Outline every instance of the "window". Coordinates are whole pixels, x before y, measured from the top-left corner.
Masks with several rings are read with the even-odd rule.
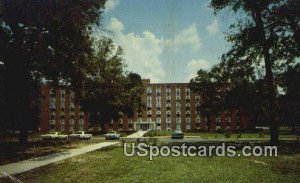
[[[65,122],[64,118],[60,120],[60,124],[65,124]]]
[[[216,119],[216,125],[219,126],[220,126],[221,120],[218,116]]]
[[[200,123],[200,118],[196,118],[196,123]]]
[[[152,91],[151,87],[147,87],[147,95],[148,93],[151,94],[152,92]]]
[[[186,129],[189,130],[191,130],[191,124],[186,123],[188,124],[186,124]]]
[[[166,124],[167,130],[170,130],[171,127],[171,123],[168,123]]]
[[[50,123],[50,124],[55,125],[55,120],[54,119],[52,120],[51,118]]]
[[[190,118],[186,118],[186,123],[190,123],[191,121],[191,119]]]
[[[161,91],[159,87],[157,87],[156,91],[157,95],[159,93],[160,95]]]
[[[232,119],[228,117],[224,120],[226,121],[226,125],[229,126],[230,126],[231,120]]]

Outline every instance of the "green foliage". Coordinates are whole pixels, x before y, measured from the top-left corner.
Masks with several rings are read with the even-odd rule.
[[[234,12],[242,12],[244,16],[240,16],[235,23],[230,26],[230,31],[227,35],[227,40],[232,43],[232,47],[227,53],[222,56],[222,61],[220,65],[221,69],[225,70],[225,74],[223,80],[233,83],[232,89],[241,91],[252,87],[239,85],[237,89],[236,80],[239,83],[253,83],[253,66],[257,67],[263,65],[265,72],[265,76],[266,108],[265,119],[270,122],[271,132],[271,141],[277,144],[278,138],[278,123],[276,118],[277,110],[276,93],[274,79],[274,73],[276,74],[283,71],[295,62],[295,59],[300,56],[300,45],[299,37],[300,27],[299,23],[300,17],[300,5],[299,1],[287,0],[263,0],[259,1],[245,0],[211,0],[211,6],[217,13],[224,9],[231,10]],[[235,93],[234,95],[239,95],[240,92]]]
[[[134,111],[139,111],[143,108],[142,96],[144,89],[141,78],[137,73],[124,73],[124,65],[122,55],[122,49],[114,45],[111,39],[104,37],[94,43],[95,51],[93,54],[91,63],[87,71],[87,74],[85,80],[83,93],[81,93],[81,97],[83,104],[84,110],[90,112],[90,123],[100,123],[103,130],[104,128],[104,124],[113,119],[120,117],[120,112],[129,117],[133,116]]]
[[[20,130],[22,132],[20,136],[26,138],[25,131],[35,129],[38,120],[39,86],[44,79],[51,80],[53,85],[57,85],[59,81],[64,81],[70,83],[73,90],[78,91],[82,88],[82,83],[85,76],[85,72],[92,51],[92,47],[91,31],[93,26],[99,24],[101,16],[100,15],[104,6],[105,0],[83,0],[73,1],[69,0],[61,1],[45,0],[41,1],[29,0],[20,0],[16,1],[4,0],[0,2],[0,60],[3,64],[1,66],[1,76],[3,76],[3,80],[1,84],[1,97],[3,100],[1,104],[1,125],[4,124],[6,128]]]

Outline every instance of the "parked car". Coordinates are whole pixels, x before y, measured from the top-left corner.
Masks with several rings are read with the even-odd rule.
[[[55,139],[68,139],[68,135],[65,135],[60,132],[49,132],[48,134],[42,135],[41,134],[41,138],[44,140]]]
[[[174,139],[183,139],[184,138],[184,134],[181,130],[177,129],[178,130],[174,130],[172,133],[172,134],[171,138]]]
[[[83,131],[78,131],[74,133],[69,135],[70,138],[75,139],[91,139],[92,138],[92,134],[89,134]]]
[[[105,139],[108,140],[119,139],[120,138],[120,134],[119,134],[115,131],[111,131],[106,134],[105,135]]]

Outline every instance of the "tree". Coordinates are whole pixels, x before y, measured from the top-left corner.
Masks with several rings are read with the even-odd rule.
[[[285,124],[292,127],[295,131],[296,126],[300,125],[299,120],[300,122],[300,96],[299,92],[300,84],[300,63],[299,63],[294,66],[289,67],[287,71],[281,75],[280,74],[280,78],[281,84],[279,85],[283,88],[284,92],[285,93],[280,96],[279,97],[280,115]]]
[[[121,112],[131,117],[134,111],[139,111],[143,107],[142,100],[142,95],[144,90],[141,78],[138,74],[133,73],[125,74],[123,69],[124,67],[121,48],[114,45],[111,39],[104,37],[95,43],[95,50],[92,63],[87,72],[86,82],[84,84],[84,93],[82,93],[82,98],[84,110],[90,112],[91,122],[100,124],[102,131],[109,121],[118,117],[120,112]]]
[[[91,35],[93,26],[99,25],[101,17],[100,15],[104,6],[105,0],[80,0],[76,1],[68,0],[61,1],[45,0],[41,1],[29,0],[20,0],[16,1],[6,0],[0,0],[0,59],[4,64],[4,69],[3,73],[4,79],[3,89],[4,107],[0,118],[4,119],[3,123],[10,129],[20,130],[20,142],[27,142],[27,136],[26,132],[33,129],[37,125],[36,113],[36,102],[32,99],[38,99],[39,87],[42,79],[52,80],[53,85],[57,85],[59,80],[63,80],[70,83],[73,90],[80,91],[92,51],[92,42]]]
[[[233,43],[232,47],[227,54],[222,55],[222,60],[225,62],[230,60],[234,63],[234,60],[243,60],[249,62],[254,65],[264,63],[265,71],[266,90],[268,95],[267,112],[267,118],[270,123],[270,131],[271,137],[270,142],[276,144],[278,141],[278,122],[275,117],[276,113],[276,92],[274,84],[274,69],[282,69],[295,60],[295,57],[299,57],[299,42],[297,42],[299,31],[299,9],[295,9],[299,6],[299,2],[290,0],[262,0],[258,1],[248,0],[212,0],[211,5],[217,14],[221,10],[227,8],[236,12],[244,12],[244,16],[238,20],[236,23],[230,26],[231,30],[227,37],[228,41]],[[291,21],[290,16],[295,17]],[[291,6],[291,4],[295,4],[298,6]]]
[[[200,69],[197,73],[197,76],[190,81],[189,86],[191,90],[200,95],[203,100],[202,101],[198,107],[197,105],[197,110],[200,110],[206,116],[207,122],[207,130],[210,131],[211,129],[211,118],[210,120],[211,115],[215,114],[221,111],[223,106],[222,94],[221,89],[222,86],[217,83],[213,74],[213,72]]]

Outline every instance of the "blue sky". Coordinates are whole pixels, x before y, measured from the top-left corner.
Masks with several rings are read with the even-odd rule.
[[[224,32],[228,31],[228,27],[234,18],[231,14],[221,14],[216,17],[208,6],[208,0],[116,0],[108,0],[103,17],[102,24],[106,29],[112,31],[109,35],[114,41],[124,49],[124,56],[127,70],[139,73],[144,78],[150,78],[152,82],[187,82],[193,77],[200,68],[204,69],[208,69],[213,65],[219,62],[219,57],[229,49],[229,45],[225,40]]]

